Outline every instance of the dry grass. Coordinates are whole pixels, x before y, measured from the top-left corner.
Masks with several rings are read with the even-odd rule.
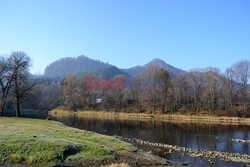
[[[124,163],[119,164],[115,163],[116,164],[112,164],[105,166],[102,167],[130,167],[128,164]]]
[[[79,117],[99,118],[112,119],[134,120],[146,120],[144,121],[151,120],[159,121],[186,122],[201,123],[224,124],[241,124],[250,125],[250,118],[231,117],[223,116],[198,115],[193,115],[173,114],[159,114],[139,113],[119,113],[115,112],[95,111],[78,111],[76,112],[68,111],[61,109],[55,109],[51,111],[51,115],[54,116],[66,116],[75,115]]]

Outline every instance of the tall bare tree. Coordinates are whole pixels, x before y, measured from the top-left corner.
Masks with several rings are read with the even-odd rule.
[[[181,107],[185,107],[190,108],[190,102],[192,94],[191,85],[191,78],[189,74],[190,73],[182,73],[180,74],[174,78],[173,82],[174,82],[173,86],[176,87],[175,90],[175,94],[178,94],[180,99],[179,99],[181,106]]]
[[[125,90],[126,92],[125,96],[126,95],[129,102],[127,103],[130,103],[134,105],[138,113],[139,112],[143,112],[144,109],[143,108],[142,88],[141,78],[139,77],[137,77],[131,80],[128,80],[127,85],[128,89]]]
[[[1,89],[0,96],[1,99],[0,104],[0,116],[2,116],[6,105],[6,102],[13,79],[13,72],[11,72],[11,69],[9,63],[6,59],[5,57],[1,56],[0,59],[0,91]]]
[[[210,67],[205,69],[205,86],[204,97],[205,101],[204,102],[206,106],[206,110],[210,111],[209,112],[214,110],[218,102],[218,90],[220,87],[221,81],[220,70],[218,68],[212,67]]]
[[[120,88],[116,89],[118,86],[118,82],[117,84],[118,80],[119,82],[123,82],[124,83],[125,79],[125,76],[123,75],[118,75],[114,76],[114,83],[115,87],[112,92],[113,92],[114,100],[116,105],[115,106],[115,111],[119,111],[119,113],[124,106],[124,99],[125,93],[124,84],[123,84],[122,84],[122,88],[118,89]],[[119,83],[120,84],[122,83]]]
[[[148,65],[144,71],[143,72],[141,76],[143,80],[143,91],[142,91],[144,98],[144,102],[145,106],[149,105],[150,108],[152,108],[154,114],[156,111],[156,110],[160,103],[160,98],[158,93],[157,76],[159,70],[160,70],[159,66],[155,65]]]
[[[13,79],[14,94],[15,98],[14,101],[15,105],[16,115],[18,118],[20,115],[20,106],[22,98],[24,97],[26,92],[30,90],[33,85],[29,83],[29,72],[28,72],[30,65],[31,60],[25,52],[21,52],[19,51],[17,52],[12,52],[8,60],[9,64],[10,72],[11,73],[13,74],[12,81]]]
[[[200,111],[201,107],[201,102],[202,94],[204,90],[205,79],[204,74],[202,69],[193,69],[195,70],[191,70],[190,73],[192,85],[193,97],[193,110],[198,111],[196,112]]]
[[[158,84],[158,91],[160,98],[160,102],[161,100],[160,104],[162,113],[165,113],[166,111],[167,103],[170,93],[169,91],[171,87],[171,81],[169,73],[167,70],[161,68],[161,69],[158,70],[156,76],[156,84]]]
[[[242,100],[244,106],[244,110],[246,110],[247,106],[248,98],[248,85],[250,78],[250,61],[248,60],[243,60],[233,65],[232,68],[234,71],[235,76],[238,83],[239,81],[240,85],[240,94],[241,102]]]
[[[234,102],[234,97],[236,90],[236,86],[237,86],[235,77],[235,73],[233,69],[232,68],[231,66],[230,68],[226,69],[226,71],[223,78],[223,93],[224,103],[225,109],[232,109]]]
[[[63,82],[63,94],[64,104],[67,109],[75,111],[83,107],[83,87],[81,89],[78,76],[74,75],[69,75],[71,76],[66,77]]]

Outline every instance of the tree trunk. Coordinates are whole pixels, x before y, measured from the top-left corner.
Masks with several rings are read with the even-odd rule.
[[[0,109],[0,116],[3,116],[4,109],[5,107],[5,103],[2,101]]]
[[[16,111],[16,117],[20,117],[20,98],[18,85],[17,80],[17,74],[15,74],[15,79],[16,77],[15,82],[15,91],[16,105],[15,103]]]
[[[16,117],[20,117],[20,101],[19,94],[17,94],[16,97]]]

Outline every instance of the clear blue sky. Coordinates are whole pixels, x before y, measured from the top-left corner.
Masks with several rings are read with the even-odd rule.
[[[142,65],[148,62],[154,58],[159,58],[174,66],[185,70],[196,67],[216,66],[223,70],[239,60],[244,59],[250,59],[250,0],[78,0],[0,0],[0,54],[9,54],[13,51],[23,51],[27,52],[33,61],[32,73],[43,73],[46,66],[50,63],[63,57],[75,57],[79,55],[85,55],[91,58],[98,59],[123,68],[131,67],[137,65]]]

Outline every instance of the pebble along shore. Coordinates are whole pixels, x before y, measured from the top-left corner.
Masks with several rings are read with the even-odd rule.
[[[141,145],[148,145],[152,147],[158,147],[166,149],[168,149],[170,153],[173,150],[183,152],[185,152],[188,156],[193,157],[203,157],[207,158],[210,163],[212,164],[216,158],[226,161],[238,162],[246,164],[247,166],[250,165],[250,155],[236,153],[232,153],[219,151],[203,150],[199,149],[191,149],[183,147],[176,146],[167,144],[160,143],[156,143],[140,140],[142,139],[130,138],[124,138],[120,136],[114,136],[122,140]]]

